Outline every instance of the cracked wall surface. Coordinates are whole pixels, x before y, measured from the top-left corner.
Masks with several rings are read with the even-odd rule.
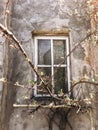
[[[30,58],[33,62],[33,48],[34,50],[33,42],[32,31],[36,30],[37,31],[41,30],[46,31],[57,30],[57,29],[61,30],[66,28],[70,30],[69,34],[70,42],[70,49],[71,49],[78,43],[84,39],[87,34],[88,30],[91,28],[90,25],[90,21],[89,16],[87,12],[88,11],[87,7],[86,0],[33,0],[13,0],[12,3],[12,11],[11,15],[12,21],[11,20],[12,26],[12,31],[14,34],[20,41],[23,47]],[[47,111],[40,110],[33,115],[34,114],[28,115],[29,108],[13,108],[13,110],[9,118],[8,125],[9,130],[17,130],[15,129],[22,130],[48,130],[48,120]],[[10,78],[13,83],[19,82],[19,83],[24,85],[26,86],[24,89],[19,87],[15,88],[15,101],[14,103],[22,104],[23,103],[27,103],[23,96],[29,96],[31,92],[29,91],[28,93],[29,87],[29,80],[31,80],[33,75],[31,70],[28,64],[25,60],[23,56],[20,51],[14,49],[13,52],[12,65]],[[82,70],[88,69],[85,71],[90,71],[91,67],[88,60],[89,52],[88,53],[89,45],[84,42],[72,53],[71,58],[71,66],[72,76],[76,79],[77,79],[82,76],[84,71]],[[74,111],[72,111],[69,115],[69,119],[71,123],[71,124],[75,130],[89,130],[90,128],[90,119],[89,115],[85,114],[77,114],[74,118]],[[2,56],[3,52],[1,51],[0,52],[0,61],[3,61]],[[58,130],[58,126],[54,124],[53,130]],[[2,13],[3,8],[2,5],[0,9]],[[66,126],[68,130],[70,130],[69,126]],[[1,47],[0,51],[1,50],[2,50],[2,45]],[[78,93],[74,93],[75,95]],[[84,122],[89,122],[87,123]]]
[[[13,0],[12,25],[13,32],[15,35],[21,42],[26,52],[27,52],[31,59],[33,59],[33,44],[31,32],[34,30],[47,30],[67,28],[70,30],[70,38],[71,48],[73,47],[80,41],[84,38],[87,33],[87,32],[90,27],[90,22],[87,13],[86,1],[82,0],[81,1],[63,0],[64,1],[56,0],[31,0],[23,1],[25,0],[18,1],[20,0],[15,0],[14,2]],[[37,119],[35,114],[33,118],[28,119],[28,118],[24,119],[21,114],[22,114],[20,109],[18,108],[19,109],[15,109],[13,113],[10,121],[9,128],[10,130],[14,129],[18,129],[20,130],[24,129],[35,130],[41,129],[42,130],[46,130],[48,129],[47,120],[47,114],[40,123],[40,118],[43,114],[42,113],[38,114],[38,119]],[[32,77],[32,73],[28,65],[24,60],[20,53],[16,51],[14,57],[14,66],[15,66],[13,78],[14,81],[19,81],[19,83],[24,84],[27,86],[29,85],[28,82],[31,78]],[[86,61],[84,61],[84,60],[86,56],[85,51],[85,46],[80,45],[75,51],[72,56],[72,70],[74,77],[78,78],[83,72],[82,73],[84,65],[85,67]],[[18,88],[17,91],[16,98],[16,102],[21,104],[21,103],[25,102],[23,98],[23,97],[27,90],[26,89]],[[77,116],[77,121],[82,128],[79,129],[85,129],[85,130],[89,129],[89,126],[86,126],[86,123],[83,127]],[[58,129],[55,125],[53,130]],[[36,127],[36,123],[36,120],[38,125]],[[80,117],[82,120],[83,116],[82,118],[80,114]],[[80,128],[76,128],[75,126],[75,130]],[[84,116],[87,120],[86,116],[85,115]],[[26,128],[25,125],[23,125],[26,124]]]

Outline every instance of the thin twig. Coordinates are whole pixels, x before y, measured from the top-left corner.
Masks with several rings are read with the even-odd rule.
[[[75,86],[79,84],[84,84],[82,83],[90,84],[96,86],[98,86],[98,82],[88,81],[84,80],[80,80],[78,81],[71,86],[71,88],[68,93],[72,92]]]
[[[4,25],[7,29],[7,19],[9,11],[8,8],[9,8],[9,4],[10,0],[7,0],[6,5],[4,11]]]

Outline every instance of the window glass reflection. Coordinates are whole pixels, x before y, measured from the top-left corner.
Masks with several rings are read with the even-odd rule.
[[[43,78],[44,82],[48,83],[48,86],[50,90],[52,90],[52,87],[51,86],[53,86],[51,85],[51,67],[39,67],[38,70],[39,71],[42,78]],[[39,89],[37,89],[37,93],[42,95],[42,94],[48,94],[47,90],[44,88],[43,84],[42,85],[38,78],[38,85],[40,85],[40,86],[37,87]],[[41,84],[41,85],[40,84]]]
[[[53,45],[54,59],[54,64],[58,64],[62,62],[63,60],[65,65],[65,55],[66,51],[65,40],[53,40]]]
[[[51,45],[50,40],[43,39],[45,40],[39,39],[38,42],[38,64],[43,65],[50,65],[51,63]]]
[[[67,68],[62,68],[64,67],[56,68],[55,66],[54,71],[55,73],[54,78],[54,82],[55,86],[54,84],[54,90],[56,94],[60,94],[62,91],[63,93],[67,92],[68,85],[67,78]]]

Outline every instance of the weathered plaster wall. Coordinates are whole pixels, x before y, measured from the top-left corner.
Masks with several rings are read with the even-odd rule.
[[[6,126],[7,124],[10,113],[10,111],[12,107],[12,103],[11,101],[9,105],[9,100],[12,94],[11,93],[13,89],[11,87],[10,88],[8,84],[3,82],[4,80],[5,79],[9,80],[11,73],[12,72],[8,69],[13,67],[12,66],[12,61],[9,57],[11,56],[12,57],[13,52],[12,50],[10,54],[9,43],[9,42],[5,37],[1,31],[0,34],[0,130],[3,130],[7,128]],[[9,10],[8,14],[7,12],[6,14],[5,10],[7,2],[6,0],[0,0],[0,23],[4,25],[5,27],[7,23],[7,25],[8,29],[10,29],[11,17],[10,18],[11,12],[11,0],[9,2],[7,6],[7,10]]]
[[[2,79],[4,74],[4,64],[5,50],[5,38],[3,37],[1,31],[0,34],[0,79]],[[1,130],[2,117],[1,118],[2,113],[1,115],[2,111],[2,103],[3,89],[3,82],[0,81],[0,128]],[[3,19],[4,19],[3,15],[3,11],[5,6],[5,0],[4,1],[0,0],[0,23],[3,23]]]
[[[34,30],[47,30],[56,29],[69,28],[70,32],[70,36],[71,48],[74,46],[86,36],[87,32],[90,27],[89,16],[88,18],[86,7],[86,3],[84,0],[78,1],[73,0],[73,1],[68,0],[64,0],[62,1],[58,0],[54,1],[50,0],[37,1],[33,0],[23,1],[24,0],[18,1],[20,0],[15,0],[14,2],[13,0],[12,20],[12,25],[13,31],[15,35],[21,42],[26,51],[30,57],[31,58],[32,58],[33,50],[32,37],[31,32]],[[28,66],[21,55],[20,52],[16,51],[15,50],[14,61],[14,66],[15,66],[13,74],[13,80],[18,81],[21,83],[23,83],[27,84],[29,79],[31,78],[31,70],[28,69]],[[82,74],[83,65],[85,64],[84,60],[85,56],[86,55],[84,49],[86,48],[85,47],[80,45],[75,51],[72,56],[72,66],[73,75],[76,76],[80,76],[80,74]],[[19,98],[22,98],[18,96],[16,96]],[[25,77],[26,75],[26,78],[22,78]],[[21,93],[20,90],[19,93]],[[81,68],[80,66],[81,63]],[[78,72],[77,70],[78,67]]]
[[[4,53],[4,45],[5,39],[3,38],[1,32],[0,34],[0,78],[4,77],[3,76],[3,67]],[[2,14],[4,6],[5,5],[3,1],[2,3],[0,0],[0,21],[1,23],[3,18]],[[1,110],[1,102],[2,92],[3,88],[1,87],[3,87],[1,82],[0,84],[0,112]]]
[[[4,45],[3,41],[5,41],[2,37],[1,35],[0,42],[0,78],[4,77],[3,76],[3,67],[4,53]],[[2,94],[3,88],[3,84],[4,83],[0,82],[0,112],[1,110],[1,104]]]
[[[34,30],[47,30],[68,28],[70,31],[70,43],[71,49],[80,41],[86,36],[88,29],[90,29],[90,24],[89,17],[87,13],[87,7],[86,0],[33,0],[13,0],[12,7],[12,30],[16,37],[21,41],[22,45],[29,56],[33,61],[33,41],[31,32]],[[34,114],[28,115],[28,113],[29,109],[14,108],[12,112],[8,124],[9,122],[9,130],[16,130],[14,129],[23,130],[48,130],[48,120],[47,111],[44,111],[40,110],[33,115]],[[25,89],[16,87],[16,96],[15,103],[27,103],[24,99],[24,95],[29,95],[30,93],[29,91],[28,93],[29,87],[29,80],[32,79],[33,74],[29,66],[22,55],[18,50],[14,49],[13,56],[13,58],[11,62],[13,64],[13,68],[12,69],[10,65],[11,72],[10,75],[10,80],[15,83],[16,82],[20,82],[18,83],[23,84],[27,87]],[[90,67],[87,60],[88,56],[87,47],[84,43],[75,50],[71,56],[72,77],[73,75],[74,79],[76,79],[82,76],[83,76],[83,71],[85,67],[83,66],[86,66],[87,70],[90,71]],[[74,130],[89,130],[90,128],[90,119],[89,115],[85,114],[76,114],[72,111],[69,115],[69,119]],[[1,0],[0,6],[0,10],[3,10],[3,0]],[[54,125],[54,130],[58,130],[58,126]],[[3,53],[1,54],[2,51],[0,51],[0,55],[4,54]],[[71,129],[67,126],[67,130]],[[10,97],[8,101],[12,100]],[[3,61],[2,63],[1,67],[3,65]],[[11,57],[12,59],[12,54]]]
[[[89,18],[87,14],[86,4],[85,0],[33,0],[13,0],[12,13],[12,26],[13,32],[17,38],[21,41],[22,45],[27,53],[30,57],[32,60],[33,58],[33,45],[31,32],[34,30],[47,30],[56,29],[69,28],[70,32],[70,38],[71,48],[72,48],[80,41],[85,37],[90,26]],[[40,111],[34,115],[28,115],[28,109],[14,108],[14,109],[10,118],[9,125],[9,130],[15,130],[13,129],[24,130],[48,130],[48,119],[47,114],[46,114],[41,111]],[[13,66],[13,71],[11,80],[14,82],[20,82],[18,83],[23,84],[28,87],[24,89],[22,88],[17,88],[16,91],[17,91],[16,96],[16,103],[25,103],[23,96],[27,93],[29,84],[28,81],[33,78],[32,77],[32,72],[30,68],[19,51],[15,50],[14,51]],[[71,57],[72,71],[72,75],[76,78],[83,75],[83,68],[85,65],[88,66],[86,61],[84,60],[86,56],[85,49],[86,51],[86,46],[82,46],[80,45],[72,55]],[[85,114],[76,115],[76,117],[73,117],[73,111],[70,118],[70,114],[69,116],[72,123],[73,128],[76,130],[89,130],[90,124],[89,126],[90,122],[89,117]],[[56,126],[54,126],[54,130],[56,130],[59,128]],[[85,123],[87,120],[88,124]]]
[[[94,0],[90,2],[89,5],[90,6],[89,9],[92,15],[90,15],[91,19],[91,26],[92,32],[96,31],[92,37],[93,40],[91,41],[92,43],[90,47],[91,49],[91,54],[90,52],[91,60],[91,64],[95,70],[96,74],[97,77],[98,73],[98,59],[95,57],[98,57],[98,52],[97,54],[98,46],[98,14],[97,16],[98,12],[98,8],[96,7],[98,7],[98,3],[97,0]]]

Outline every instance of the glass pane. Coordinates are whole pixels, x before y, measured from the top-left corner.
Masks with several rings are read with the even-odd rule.
[[[63,64],[67,63],[63,60],[65,60],[66,52],[66,46],[65,42],[67,41],[64,40],[53,40],[53,45],[54,59],[54,64],[58,64],[62,62],[63,61],[65,62]]]
[[[68,85],[67,72],[67,68],[62,68],[64,67],[60,68],[62,67],[58,68],[54,68],[54,74],[55,72],[54,78],[54,82],[55,86],[54,84],[54,90],[55,94],[57,94],[66,93],[68,89]]]
[[[51,44],[50,43],[51,41],[46,39],[42,40],[43,39],[39,39],[38,42],[38,64],[43,65],[50,65],[51,63]]]
[[[52,90],[51,87],[52,89],[51,84],[51,68],[49,67],[40,67],[39,69],[38,67],[38,72],[39,70],[40,74],[45,82],[48,82],[48,87],[49,85],[50,90]],[[44,85],[40,85],[40,81],[38,81],[37,93],[40,94],[48,94],[47,91],[43,86]]]

